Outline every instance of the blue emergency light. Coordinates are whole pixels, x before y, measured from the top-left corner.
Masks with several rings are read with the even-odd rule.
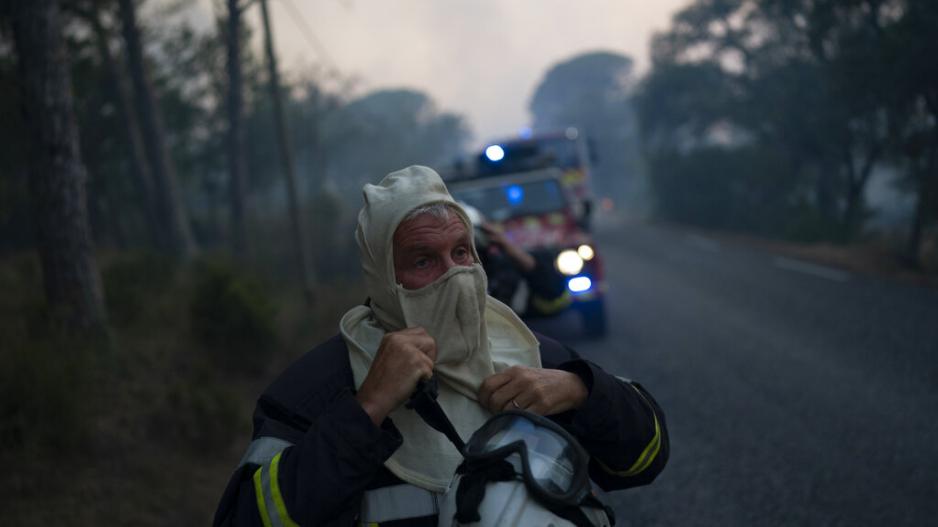
[[[592,287],[592,283],[589,277],[585,276],[577,276],[570,279],[567,285],[569,290],[573,293],[582,293],[587,291]]]
[[[520,185],[509,185],[505,190],[506,197],[511,205],[516,205],[520,204],[523,200],[524,196],[524,191]]]

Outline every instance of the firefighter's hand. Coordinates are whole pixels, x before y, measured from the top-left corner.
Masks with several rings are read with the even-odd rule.
[[[492,413],[513,409],[523,409],[541,415],[552,415],[580,407],[588,396],[588,390],[580,377],[573,373],[560,370],[515,366],[486,378],[481,385],[478,395],[480,403]]]
[[[383,337],[367,375],[355,397],[374,423],[379,426],[389,413],[405,402],[413,392],[419,380],[431,378],[437,350],[435,340],[422,328],[417,327],[388,333]]]
[[[482,223],[480,226],[493,245],[498,247],[508,255],[523,272],[530,272],[536,267],[536,261],[531,255],[509,240],[500,227],[489,223]]]
[[[502,248],[510,244],[504,234],[503,230],[499,227],[491,223],[486,222],[479,225],[479,226],[491,242],[501,248]]]

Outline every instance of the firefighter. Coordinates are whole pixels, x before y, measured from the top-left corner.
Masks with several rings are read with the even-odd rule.
[[[654,399],[639,384],[611,375],[554,340],[532,333],[508,307],[485,294],[486,281],[473,242],[471,225],[462,209],[453,201],[439,176],[429,168],[414,166],[388,175],[378,185],[366,185],[356,233],[369,300],[344,314],[338,334],[313,349],[284,371],[259,397],[253,420],[253,438],[230,480],[216,512],[214,525],[437,525],[440,498],[462,457],[451,443],[403,405],[419,380],[433,377],[439,382],[439,402],[462,437],[467,438],[492,415],[507,409],[521,409],[546,416],[572,434],[589,453],[589,477],[605,491],[648,484],[663,470],[670,447],[664,417]]]
[[[507,237],[501,227],[487,221],[479,210],[465,203],[460,203],[475,228],[475,241],[482,265],[488,278],[488,294],[510,307],[521,316],[547,316],[559,313],[572,303],[572,298],[566,287],[566,279],[554,267],[555,252],[548,250],[527,251]]]

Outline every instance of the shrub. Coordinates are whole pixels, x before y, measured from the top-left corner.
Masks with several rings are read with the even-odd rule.
[[[0,313],[0,423],[0,452],[25,447],[33,448],[47,446],[64,453],[67,447],[88,437],[87,419],[90,414],[88,400],[89,374],[96,364],[95,349],[88,343],[81,343],[58,334],[49,323],[37,258],[32,254],[15,255],[0,266]]]
[[[102,281],[111,324],[118,328],[127,327],[145,317],[145,313],[155,298],[172,285],[176,276],[176,264],[166,256],[148,252],[132,252],[115,257],[102,266]]]
[[[229,266],[216,262],[204,262],[196,268],[194,285],[190,303],[191,331],[196,340],[207,352],[213,364],[230,372],[253,373],[264,368],[278,345],[274,324],[275,308],[259,283],[247,277],[236,274]]]
[[[766,235],[781,235],[794,216],[799,189],[785,160],[770,151],[753,147],[730,149],[719,147],[709,147],[682,154],[673,150],[649,157],[650,183],[656,200],[657,212],[664,219],[711,228],[737,230]]]

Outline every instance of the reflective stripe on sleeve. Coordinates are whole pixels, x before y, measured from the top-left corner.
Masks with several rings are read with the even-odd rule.
[[[637,475],[648,468],[656,458],[660,450],[661,444],[661,432],[659,422],[655,414],[652,406],[638,388],[630,383],[629,384],[652,411],[655,431],[654,436],[630,468],[624,471],[619,471],[612,469],[603,463],[601,460],[594,458],[599,466],[608,473],[621,477],[629,477]]]
[[[439,510],[436,493],[408,484],[403,484],[366,491],[363,496],[361,510],[360,521],[365,525],[403,519],[424,517],[438,514]]]
[[[289,515],[279,487],[278,471],[281,452],[277,453],[269,463],[258,468],[253,477],[259,514],[265,527],[298,527],[297,523],[292,520]]]
[[[272,526],[267,506],[267,497],[264,491],[264,486],[262,482],[262,472],[265,467],[260,467],[254,474],[253,478],[255,489],[256,500],[259,513],[261,519],[264,527],[272,527]]]
[[[265,465],[277,454],[293,444],[288,441],[279,438],[266,436],[257,438],[251,442],[238,465],[239,468],[247,464]]]
[[[531,302],[534,308],[545,314],[553,314],[567,307],[572,304],[573,298],[571,294],[566,290],[560,295],[552,299],[547,299],[534,295],[531,296]]]

